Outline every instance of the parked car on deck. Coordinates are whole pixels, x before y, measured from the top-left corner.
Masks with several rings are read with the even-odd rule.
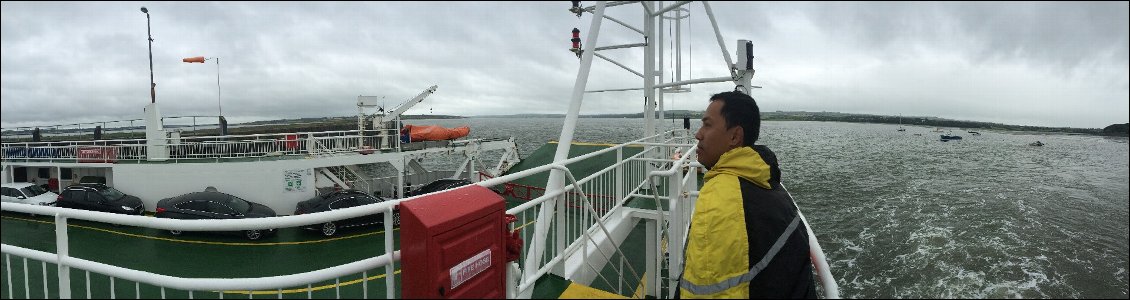
[[[54,206],[58,198],[58,194],[49,191],[38,185],[31,183],[5,183],[0,188],[0,198],[4,202],[22,203],[26,204]]]
[[[473,184],[469,181],[464,179],[439,179],[410,192],[406,193],[406,197],[426,194],[438,191],[447,190],[466,185]]]
[[[314,213],[340,209],[383,202],[387,200],[380,197],[369,195],[361,191],[353,190],[344,190],[333,192],[300,202],[296,206],[295,215]],[[333,236],[341,230],[347,228],[375,225],[379,226],[383,225],[384,217],[382,213],[370,215],[306,226],[302,229],[317,231],[326,236]],[[394,209],[393,220],[394,227],[399,225],[399,212]]]
[[[270,208],[264,205],[246,200],[227,194],[219,192],[214,188],[210,187],[202,192],[195,192],[161,200],[157,204],[155,217],[162,218],[185,219],[237,219],[275,217],[276,213]],[[242,235],[250,240],[257,240],[268,234],[274,234],[276,229],[263,229],[259,230],[242,230]],[[179,230],[170,230],[170,234],[177,235],[184,234]]]
[[[125,194],[107,185],[103,184],[89,183],[91,184],[82,184],[72,185],[62,190],[62,193],[58,197],[57,207],[61,207],[114,213],[132,215],[143,215],[145,211],[143,202],[137,197]]]

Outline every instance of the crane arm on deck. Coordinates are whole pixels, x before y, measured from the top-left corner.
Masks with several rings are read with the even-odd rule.
[[[406,111],[422,101],[437,90],[438,86],[434,85],[425,90],[415,97],[403,103],[394,109],[386,113],[382,107],[380,113],[374,115],[372,120],[374,128],[378,130],[384,128],[384,121],[393,121]],[[362,123],[364,116],[363,107],[377,107],[377,102],[378,98],[374,96],[358,96],[358,107],[359,111],[358,120],[358,125],[359,129],[363,128]]]
[[[417,104],[421,102],[426,98],[437,90],[438,86],[434,85],[424,90],[422,93],[402,104],[384,116],[383,119],[388,120],[392,120],[398,117],[412,107]]]

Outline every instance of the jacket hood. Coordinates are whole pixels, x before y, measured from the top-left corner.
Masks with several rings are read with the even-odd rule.
[[[738,177],[749,181],[765,189],[772,189],[772,183],[780,181],[780,173],[775,154],[765,146],[757,145],[750,147],[741,147],[729,150],[720,157],[718,162],[705,174],[705,181],[709,181],[714,177],[720,174],[726,174]]]

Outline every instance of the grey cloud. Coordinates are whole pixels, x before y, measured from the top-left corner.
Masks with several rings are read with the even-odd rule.
[[[564,113],[578,70],[577,58],[567,51],[569,30],[576,26],[588,34],[589,17],[578,19],[567,12],[568,2],[495,3],[491,2],[298,3],[146,2],[152,14],[157,95],[165,115],[215,115],[215,64],[184,64],[179,59],[192,56],[219,56],[224,114],[235,120],[354,115],[356,95],[388,96],[388,105],[395,105],[435,83],[441,89],[411,113],[478,115],[521,113]],[[819,110],[893,114],[938,113],[951,118],[995,118],[1006,122],[1038,125],[1095,127],[1126,120],[1127,76],[1127,7],[1125,3],[759,3],[711,2],[731,52],[738,37],[755,41],[759,74],[756,83],[767,87],[754,93],[760,103],[775,110]],[[4,127],[138,118],[148,100],[149,68],[144,16],[136,3],[71,3],[3,2],[0,68]],[[1082,105],[1115,107],[1108,111],[1082,111],[1055,119],[1039,117],[1056,113],[1054,109],[1010,110],[1008,105],[979,105],[977,95],[994,94],[1004,101],[1048,101],[1018,90],[1033,89],[1017,82],[1004,85],[980,84],[961,105],[937,105],[946,89],[960,82],[955,76],[990,82],[1007,81],[984,74],[1007,74],[1000,70],[1041,73],[1034,80],[1071,83],[1066,88],[1094,90],[1080,95]],[[699,3],[692,6],[691,40],[695,77],[725,76],[721,55]],[[589,93],[581,110],[587,113],[640,112],[642,92]],[[588,89],[640,87],[640,78],[597,59]],[[695,87],[694,93],[668,96],[668,105],[681,109],[703,109],[705,96],[733,86],[716,84]],[[642,42],[638,34],[605,21],[599,45]],[[642,19],[638,4],[608,9],[615,17],[638,26]],[[642,70],[642,52],[637,49],[606,52],[636,69]],[[916,89],[885,84],[911,76],[923,85]]]

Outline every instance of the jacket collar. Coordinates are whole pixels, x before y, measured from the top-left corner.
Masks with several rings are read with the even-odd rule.
[[[726,152],[720,157],[718,162],[705,175],[705,181],[708,181],[720,174],[727,174],[739,177],[749,181],[765,189],[773,189],[769,180],[779,180],[779,175],[774,176],[775,167],[776,162],[774,154],[766,148],[762,146],[753,146],[759,148],[757,152],[753,147],[741,147],[732,149]],[[765,152],[772,164],[766,162],[766,160],[760,152]]]

